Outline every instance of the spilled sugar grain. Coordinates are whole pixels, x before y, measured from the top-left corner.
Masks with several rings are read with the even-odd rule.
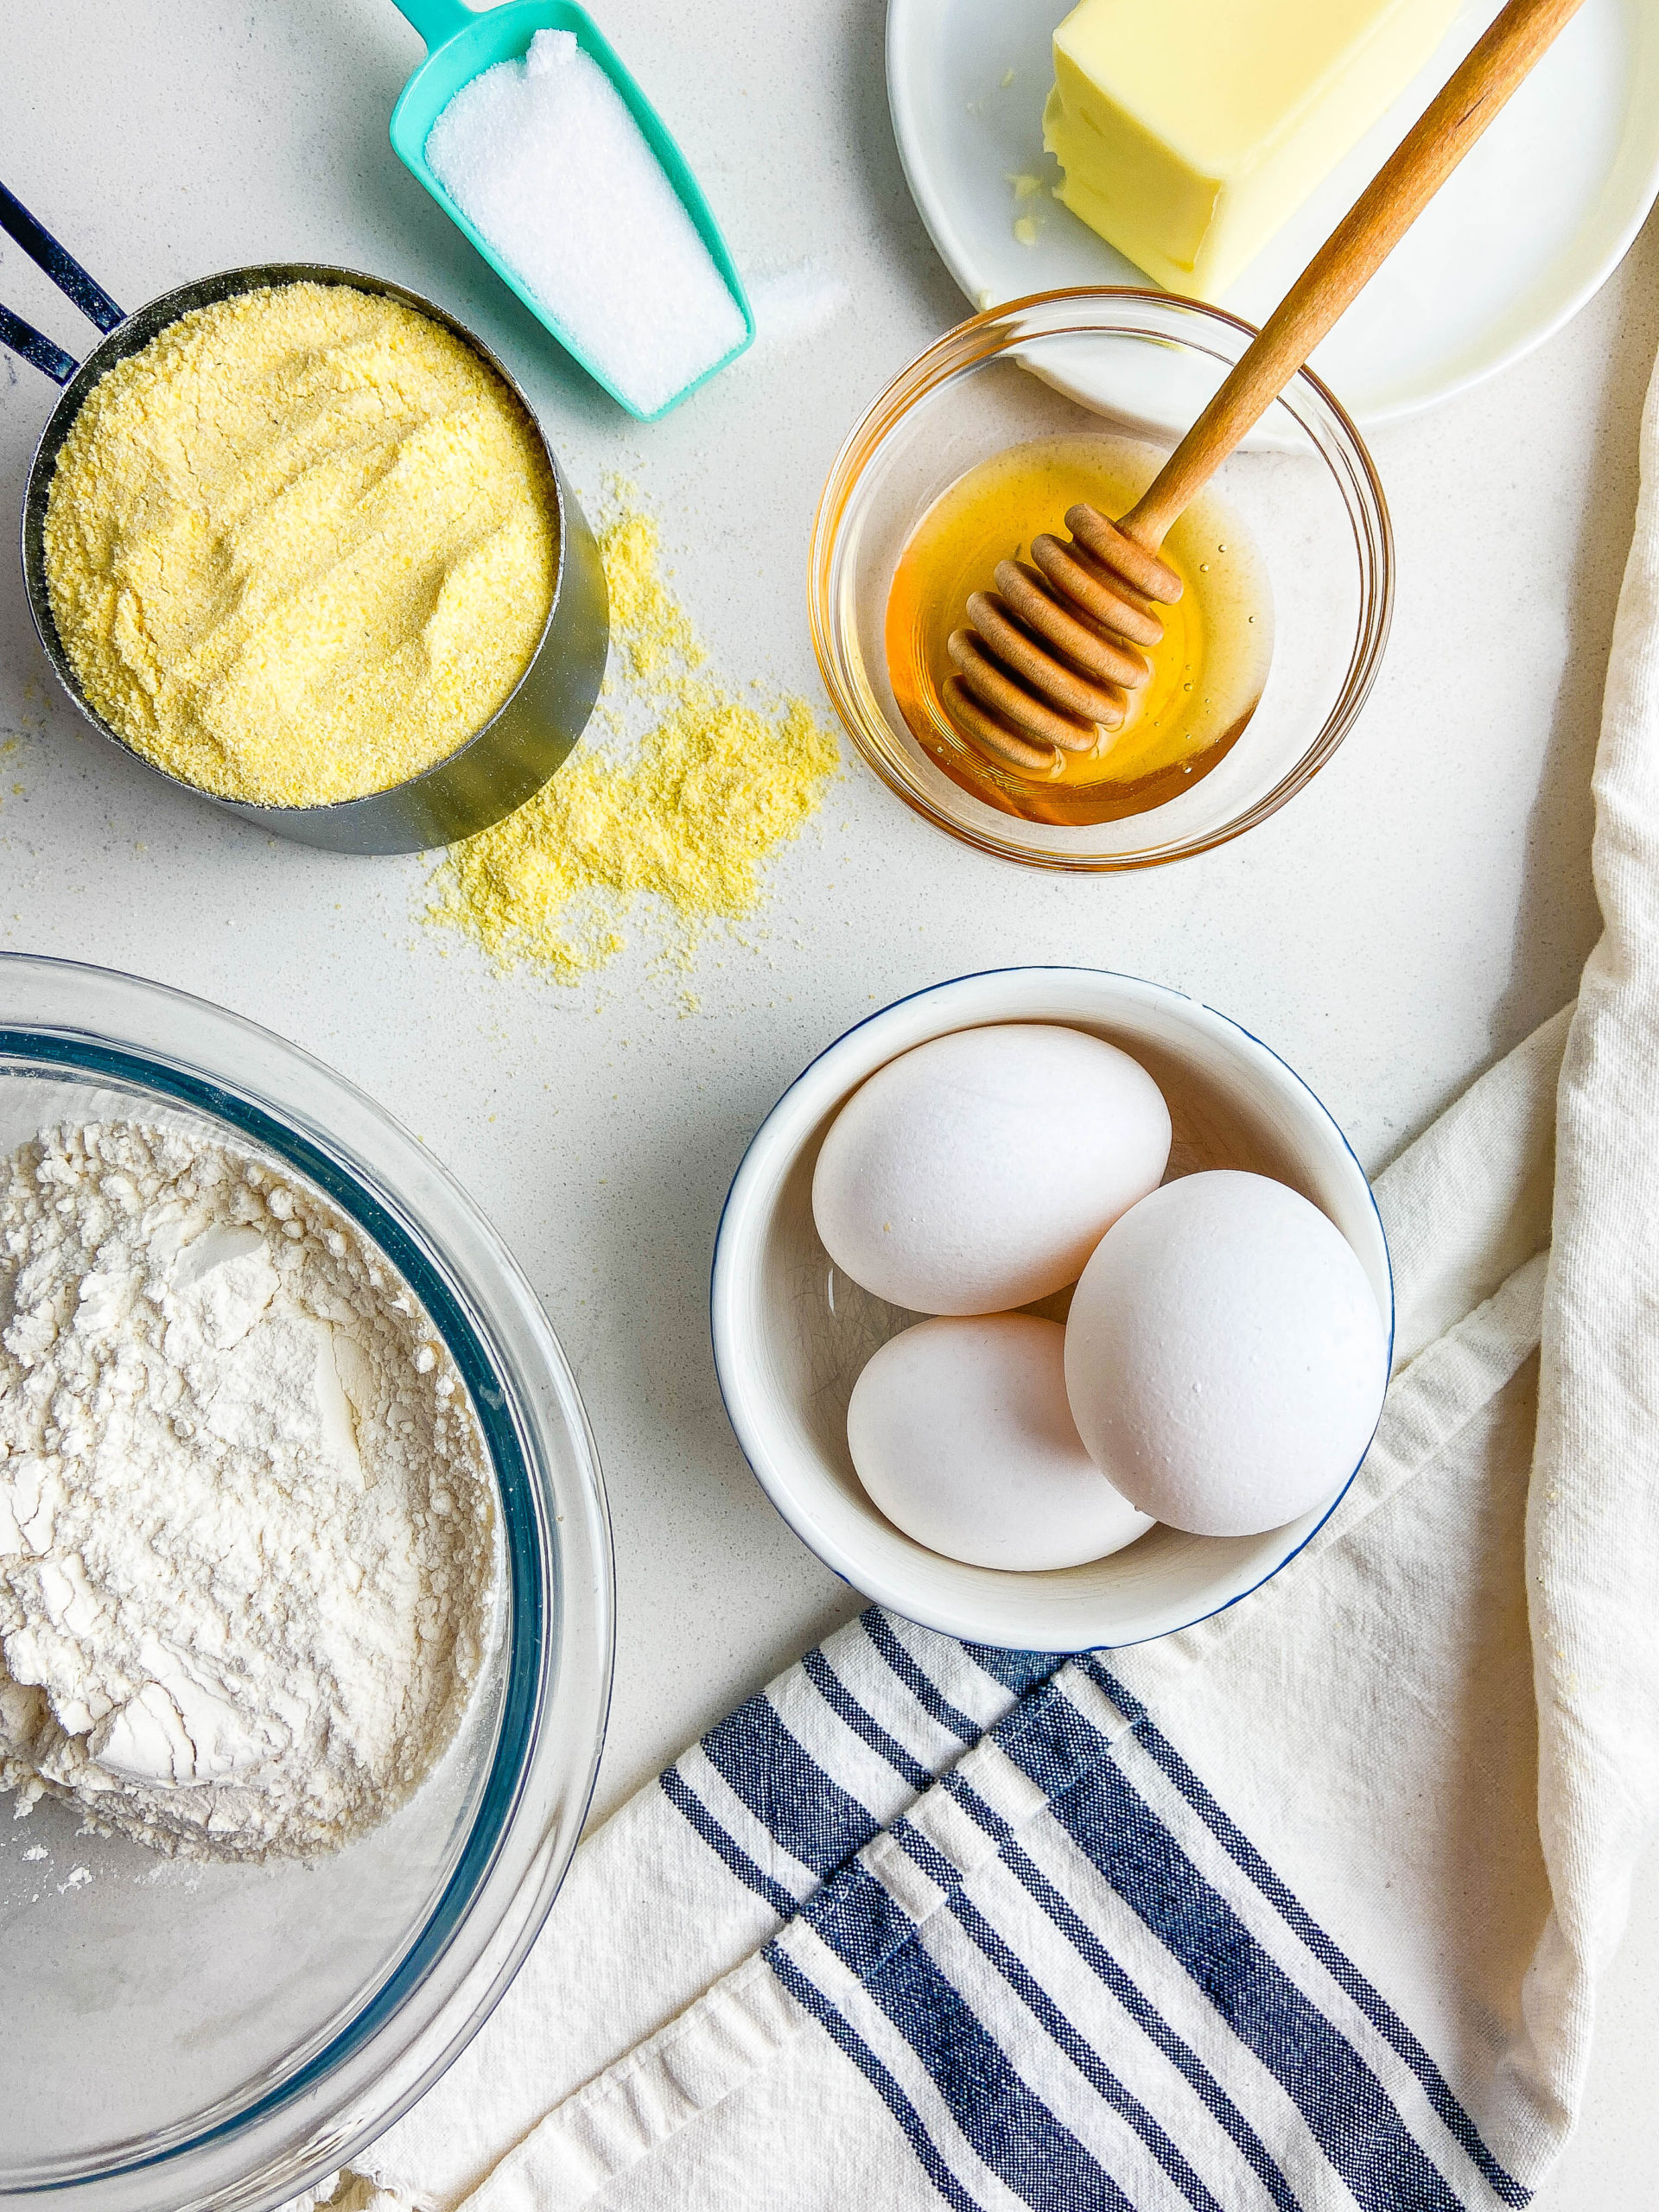
[[[642,897],[652,899],[672,957],[688,963],[702,925],[749,917],[763,903],[765,864],[815,813],[839,764],[836,740],[798,697],[765,709],[739,699],[712,677],[690,620],[661,579],[656,524],[633,505],[620,506],[600,535],[613,613],[613,670],[596,721],[605,724],[534,798],[493,828],[452,849],[439,868],[427,919],[468,936],[503,969],[526,963],[557,982],[574,985],[623,949],[622,920]]]

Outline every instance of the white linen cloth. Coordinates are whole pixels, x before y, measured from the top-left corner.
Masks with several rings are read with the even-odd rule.
[[[1379,1179],[1399,1294],[1398,1365],[1375,1443],[1344,1504],[1302,1554],[1256,1594],[1194,1629],[1147,1647],[1069,1659],[976,1650],[874,1611],[814,1652],[690,1751],[582,1847],[547,1929],[499,2011],[458,2064],[343,2182],[340,2202],[475,2212],[950,2206],[1128,2212],[1431,2212],[1527,2202],[1560,2151],[1581,2100],[1599,1975],[1624,1925],[1630,1870],[1659,1793],[1659,407],[1649,397],[1638,524],[1618,613],[1596,779],[1595,871],[1606,927],[1577,1002],[1486,1075]]]

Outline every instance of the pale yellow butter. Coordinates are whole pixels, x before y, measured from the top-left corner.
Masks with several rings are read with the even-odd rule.
[[[1054,33],[1055,84],[1045,112],[1045,142],[1065,171],[1058,195],[1079,217],[1166,288],[1213,301],[1400,93],[1429,58],[1459,11],[1459,0],[1083,0]]]

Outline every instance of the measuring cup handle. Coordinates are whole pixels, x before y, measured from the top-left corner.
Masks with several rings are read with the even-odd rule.
[[[44,334],[12,311],[0,304],[0,346],[21,357],[61,386],[67,384],[79,365],[77,360]]]
[[[106,334],[126,318],[118,305],[3,184],[0,184],[0,226],[91,322]]]
[[[475,21],[480,11],[465,4],[463,0],[395,0],[395,3],[422,36],[430,52],[435,49]]]

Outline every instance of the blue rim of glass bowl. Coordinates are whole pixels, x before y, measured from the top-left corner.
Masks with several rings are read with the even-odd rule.
[[[948,977],[903,995],[853,1023],[823,1048],[797,1073],[759,1124],[740,1160],[722,1204],[711,1258],[709,1299],[711,1345],[723,1408],[737,1443],[770,1504],[793,1530],[794,1523],[775,1500],[749,1455],[747,1441],[737,1426],[721,1356],[715,1305],[721,1249],[733,1199],[757,1143],[791,1095],[820,1062],[866,1027],[903,1006],[962,983],[1025,974],[1079,975],[1109,978],[1189,1001],[1235,1030],[1273,1059],[1306,1092],[1330,1123],[1366,1185],[1377,1221],[1389,1286],[1386,1374],[1392,1377],[1397,1322],[1397,1294],[1389,1246],[1370,1181],[1339,1122],[1298,1070],[1241,1022],[1174,987],[1120,971],[1055,962],[1023,963]],[[1325,1526],[1346,1496],[1370,1451],[1382,1408],[1379,1404],[1377,1421],[1352,1469],[1320,1518],[1290,1553],[1255,1583],[1183,1625],[1191,1628],[1231,1608],[1280,1574]],[[859,1587],[828,1560],[822,1562],[849,1588]],[[1096,1650],[1127,1649],[1131,1646],[1100,1644],[1085,1648]]]
[[[361,1228],[414,1287],[462,1374],[486,1441],[501,1499],[509,1577],[508,1676],[492,1764],[461,1855],[425,1924],[369,2000],[324,2046],[254,2102],[185,2133],[159,2148],[99,2169],[102,2179],[165,2164],[265,2119],[321,2082],[383,2028],[449,1943],[498,1853],[517,1802],[541,1717],[539,1655],[558,1622],[558,1561],[555,1550],[552,1588],[543,1583],[537,1517],[524,1447],[482,1339],[457,1295],[393,1212],[363,1183],[297,1130],[244,1096],[145,1054],[27,1028],[0,1027],[0,1060],[96,1075],[163,1094],[230,1126],[296,1167]]]

